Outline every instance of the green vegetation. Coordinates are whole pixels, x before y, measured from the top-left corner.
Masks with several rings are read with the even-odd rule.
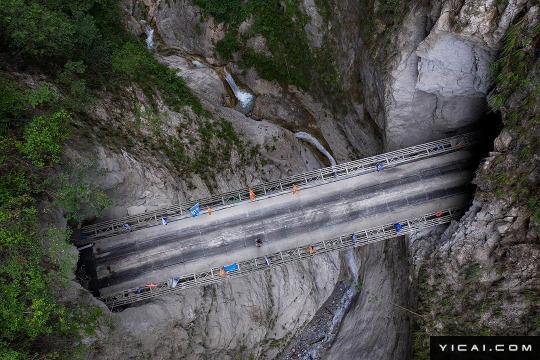
[[[92,203],[97,213],[109,204],[103,193],[96,188],[81,186],[77,190],[78,197],[69,196],[68,188],[74,184],[56,181],[58,177],[67,177],[70,171],[57,171],[63,143],[69,135],[70,113],[63,109],[58,94],[52,91],[47,84],[42,82],[35,90],[20,88],[14,81],[0,76],[0,81],[5,98],[0,105],[2,117],[3,131],[0,137],[0,254],[0,321],[3,325],[0,331],[0,359],[50,358],[72,358],[80,348],[79,340],[84,332],[92,332],[101,311],[89,307],[82,310],[74,304],[58,304],[55,297],[68,283],[67,279],[72,272],[73,256],[68,247],[70,232],[50,225],[51,220],[48,216],[59,204],[66,211],[68,220],[72,219],[70,208]],[[79,211],[76,216],[84,216],[84,211]]]
[[[201,7],[206,13],[213,16],[219,22],[224,22],[228,24],[230,29],[226,36],[216,44],[217,52],[226,60],[232,60],[234,53],[240,53],[240,63],[246,67],[254,67],[260,76],[266,79],[294,85],[304,90],[312,91],[317,86],[324,86],[326,91],[338,91],[339,87],[336,87],[336,72],[333,68],[331,48],[326,52],[327,45],[318,50],[312,51],[309,47],[304,28],[309,19],[299,8],[301,1],[297,0],[277,1],[251,0],[247,1],[235,0],[224,1],[218,0],[196,0],[195,3]],[[266,45],[271,55],[258,53],[247,46],[247,39],[259,34],[266,40]],[[241,36],[238,32],[238,25],[249,18],[253,20],[251,27]]]
[[[191,93],[184,80],[177,76],[174,70],[169,68],[165,65],[158,62],[152,54],[140,43],[128,42],[119,49],[114,52],[112,58],[112,65],[113,73],[119,76],[123,80],[127,82],[138,82],[147,97],[154,98],[154,87],[159,90],[166,104],[170,106],[173,111],[180,111],[182,106],[191,106],[197,114],[202,114],[202,107],[197,97]]]
[[[223,119],[216,120],[210,119],[199,119],[197,126],[197,132],[184,134],[184,126],[179,126],[177,130],[179,134],[178,139],[172,136],[164,138],[154,139],[159,143],[159,147],[164,153],[180,174],[198,174],[211,189],[215,186],[215,174],[229,168],[234,154],[241,163],[254,162],[257,168],[258,162],[254,161],[259,155],[259,148],[241,140],[230,122]]]
[[[88,103],[91,96],[86,87],[92,90],[105,85],[109,87],[123,85],[122,81],[138,82],[148,96],[157,90],[161,93],[167,105],[176,110],[183,106],[191,106],[196,113],[201,113],[202,109],[199,101],[189,90],[184,81],[176,76],[174,71],[157,61],[144,47],[141,42],[123,28],[118,5],[119,0],[88,0],[83,2],[72,0],[67,1],[47,0],[7,0],[0,3],[0,36],[6,45],[0,52],[13,59],[12,65],[39,67],[43,72],[57,76],[57,84],[63,88],[68,98],[64,103],[66,110],[81,112]]]
[[[216,50],[225,60],[229,61],[233,59],[233,53],[240,51],[242,47],[238,40],[238,33],[235,29],[230,31],[226,34],[224,38],[217,42],[216,46]]]
[[[159,63],[144,47],[139,40],[122,28],[118,0],[59,1],[55,0],[8,0],[0,2],[0,119],[0,305],[0,359],[73,359],[81,357],[83,348],[81,340],[84,335],[93,333],[100,319],[101,310],[77,303],[58,302],[57,297],[69,284],[74,259],[69,247],[71,232],[53,225],[60,210],[71,225],[79,227],[86,214],[98,214],[112,202],[90,179],[89,174],[99,173],[94,164],[77,163],[69,164],[62,160],[63,144],[80,124],[91,118],[86,114],[95,100],[96,92],[106,88],[114,92],[129,83],[137,83],[151,100],[158,91],[168,106],[177,111],[188,105],[197,113],[202,113],[201,104],[174,71]],[[8,73],[29,74],[28,79],[41,78],[41,82],[34,84]]]
[[[501,155],[494,161],[489,173],[477,177],[477,182],[486,193],[493,191],[501,198],[509,199],[514,205],[526,207],[529,211],[533,222],[540,223],[540,195],[537,191],[539,184],[535,176],[531,176],[531,171],[535,169],[535,154],[540,153],[540,141],[531,129],[537,128],[540,123],[540,115],[538,111],[540,94],[540,22],[529,23],[524,15],[509,27],[503,38],[502,47],[498,59],[490,67],[496,83],[496,90],[489,99],[489,104],[492,109],[501,113],[506,130],[512,135],[513,140],[509,147],[508,152],[515,154],[518,161],[505,161]]]
[[[488,170],[479,170],[475,180],[478,185],[477,197],[488,202],[493,201],[493,195],[504,202],[507,208],[514,207],[530,214],[530,226],[540,223],[540,202],[537,161],[537,157],[540,152],[540,141],[535,133],[540,123],[539,107],[540,81],[540,23],[530,21],[524,16],[515,20],[506,32],[498,59],[491,68],[496,84],[495,91],[490,95],[489,104],[493,110],[501,113],[506,132],[512,140],[506,149],[492,159]],[[504,316],[508,311],[503,307],[507,304],[530,302],[532,311],[525,317],[527,333],[531,335],[538,333],[538,308],[540,304],[538,289],[527,290],[522,293],[509,291],[490,282],[483,284],[478,280],[489,273],[510,274],[515,272],[515,264],[501,255],[491,255],[495,260],[491,269],[482,269],[477,263],[461,269],[458,279],[446,279],[444,261],[428,263],[419,270],[419,311],[424,317],[418,321],[413,337],[414,359],[429,359],[429,335],[507,335]],[[498,249],[499,254],[505,254],[512,245],[508,242]]]
[[[42,167],[51,162],[57,163],[60,159],[62,148],[62,143],[68,136],[66,129],[70,119],[70,114],[63,110],[62,111],[35,117],[31,121],[24,129],[23,142],[18,144],[21,152],[24,155],[31,161],[34,166]]]
[[[14,56],[19,63],[38,65],[51,69],[51,65],[61,66],[67,61],[83,61],[97,73],[106,69],[108,65],[111,49],[129,37],[126,31],[122,29],[119,19],[119,10],[117,6],[117,0],[90,0],[82,2],[73,0],[64,1],[50,0],[39,1],[19,0],[5,0],[0,5],[0,30],[4,42],[7,46],[2,51]]]
[[[431,261],[420,269],[418,280],[419,286],[418,291],[419,297],[418,312],[421,316],[415,318],[415,329],[413,333],[413,359],[429,359],[429,336],[496,335],[503,335],[496,333],[491,334],[491,330],[485,325],[483,317],[486,313],[493,314],[500,310],[501,305],[500,298],[503,293],[479,282],[479,277],[482,270],[479,264],[474,263],[460,269],[459,275],[455,282],[448,282],[444,262]]]
[[[403,21],[410,8],[411,10],[413,1],[409,0],[389,0],[380,2],[375,0],[360,0],[362,8],[361,12],[362,16],[360,28],[368,50],[374,58],[379,60],[383,64],[390,63],[391,58],[397,54],[395,45],[393,43],[394,37],[398,34]]]

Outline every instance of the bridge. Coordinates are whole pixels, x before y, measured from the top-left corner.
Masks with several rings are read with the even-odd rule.
[[[362,246],[373,242],[396,237],[459,218],[468,202],[472,191],[470,184],[476,165],[470,147],[476,143],[476,134],[466,134],[310,172],[232,192],[172,206],[138,216],[132,216],[83,227],[81,245],[92,241],[101,298],[111,308],[122,306],[196,286],[202,286],[332,251]],[[194,218],[189,211],[198,202],[201,212]],[[262,239],[262,247],[255,247],[256,238]],[[167,218],[166,226],[162,221],[162,216]]]

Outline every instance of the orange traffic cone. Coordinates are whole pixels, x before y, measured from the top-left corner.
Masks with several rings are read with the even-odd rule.
[[[208,215],[211,215],[213,210],[208,206],[207,207]]]
[[[297,193],[299,189],[297,185],[295,184],[294,183],[292,189],[293,195]]]

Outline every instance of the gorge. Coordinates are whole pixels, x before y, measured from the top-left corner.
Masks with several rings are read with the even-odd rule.
[[[49,20],[22,1],[10,0],[0,7],[0,37],[8,46],[0,52],[2,89],[0,167],[5,187],[21,182],[14,154],[35,173],[46,173],[46,185],[4,191],[4,204],[1,227],[9,229],[24,212],[15,208],[31,194],[36,199],[40,228],[72,229],[75,239],[81,226],[130,215],[146,214],[159,208],[248,187],[300,173],[477,130],[482,141],[473,183],[476,187],[466,214],[458,221],[344,252],[333,252],[199,288],[193,288],[111,311],[97,299],[91,247],[77,252],[73,246],[56,246],[57,235],[42,235],[50,260],[60,256],[65,283],[60,290],[53,286],[54,302],[101,313],[79,340],[84,359],[429,359],[429,335],[540,335],[540,196],[540,120],[539,2],[535,0],[444,0],[339,1],[315,0],[260,1],[252,0],[153,0],[89,1],[88,8],[55,7],[53,2],[35,5],[72,22],[54,31],[75,39],[71,45],[46,45],[24,38],[16,16],[45,30]],[[64,147],[39,158],[31,155],[49,139],[31,147],[32,126],[17,130],[16,119],[27,116],[31,124],[53,112],[47,126],[40,122],[37,132],[55,134]],[[55,329],[28,335],[28,348],[43,354],[54,354]],[[4,331],[0,349],[9,355],[21,350],[14,345],[22,330]],[[12,297],[29,324],[41,321],[32,317],[39,303]],[[2,260],[3,269],[24,268],[25,251]],[[42,322],[61,323],[58,313]],[[88,36],[90,28],[100,29],[100,35]],[[3,251],[15,240],[3,240]],[[17,276],[2,275],[8,284]],[[76,206],[64,198],[74,197]],[[59,129],[51,128],[61,118]]]

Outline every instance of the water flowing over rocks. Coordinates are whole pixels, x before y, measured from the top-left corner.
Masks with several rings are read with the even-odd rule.
[[[313,144],[321,153],[327,157],[330,162],[331,166],[335,166],[336,165],[336,161],[335,160],[326,149],[322,146],[318,140],[311,135],[307,133],[303,132],[297,132],[299,133],[295,133],[295,137],[298,138],[306,140]]]
[[[410,338],[408,334],[414,315],[405,310],[410,308],[413,303],[413,293],[410,287],[412,279],[409,272],[408,248],[402,237],[384,242],[368,245],[364,250],[364,275],[361,283],[359,297],[352,304],[331,347],[326,352],[320,359],[353,359],[357,358],[368,359],[407,359],[409,355]]]
[[[117,315],[121,327],[112,338],[112,342],[123,342],[121,347],[94,349],[91,356],[96,359],[127,358],[143,353],[153,358],[183,358],[187,359],[214,358],[229,360],[254,354],[256,358],[274,358],[300,326],[309,320],[334,289],[339,273],[339,262],[337,254],[327,254],[319,262],[303,261],[284,267],[277,267],[265,272],[202,288],[191,289],[125,310]]]
[[[384,60],[368,50],[370,38],[361,30],[362,8],[356,0],[339,1],[325,17],[316,0],[304,0],[300,6],[310,20],[304,29],[312,49],[327,46],[329,41],[335,48],[333,63],[346,96],[340,103],[341,111],[334,110],[331,96],[309,94],[293,86],[262,79],[253,68],[242,69],[233,62],[227,65],[228,71],[254,94],[253,110],[243,112],[233,108],[235,92],[228,89],[223,67],[226,63],[215,51],[215,44],[227,34],[226,25],[215,21],[190,1],[123,1],[126,25],[133,33],[144,36],[139,20],[143,17],[155,30],[153,37],[160,61],[177,70],[213,117],[229,120],[239,136],[259,146],[261,153],[269,162],[261,168],[245,164],[239,165],[239,154],[232,154],[231,167],[216,176],[213,188],[197,173],[191,177],[176,174],[149,154],[135,154],[124,148],[116,151],[105,146],[97,146],[90,150],[69,143],[69,156],[95,158],[109,173],[100,181],[115,203],[106,218],[146,212],[158,207],[223,192],[321,167],[325,164],[313,150],[295,137],[294,132],[304,131],[314,135],[338,162],[342,162],[447,136],[470,126],[486,114],[486,96],[493,86],[488,67],[494,59],[505,31],[527,1],[511,0],[505,5],[479,1],[411,2],[390,42],[381,44]],[[118,329],[109,339],[112,344],[122,343],[123,347],[101,344],[90,351],[89,358],[102,359],[143,356],[166,359],[235,358],[253,355],[258,359],[292,356],[290,344],[304,350],[304,355],[324,359],[406,359],[410,356],[411,328],[414,317],[414,283],[424,263],[452,260],[443,266],[448,275],[459,280],[459,268],[473,259],[487,270],[481,274],[486,283],[502,282],[506,288],[519,292],[531,287],[531,283],[514,283],[497,275],[491,256],[494,252],[519,264],[522,271],[535,279],[533,260],[538,259],[537,249],[517,246],[503,254],[499,246],[503,236],[518,230],[533,243],[538,230],[526,228],[525,220],[500,203],[477,203],[464,219],[446,230],[442,227],[412,237],[408,242],[401,238],[367,246],[361,254],[358,294],[353,296],[342,320],[329,337],[322,324],[314,332],[331,340],[314,354],[309,345],[321,342],[297,334],[311,320],[343,280],[347,259],[335,253],[210,286],[189,290],[129,308],[112,316]],[[123,112],[110,98],[96,105],[94,116],[98,122],[109,124],[109,115]],[[188,123],[187,116],[160,106],[169,115],[161,129],[165,135],[175,136],[175,126]],[[247,45],[256,52],[270,55],[264,37],[254,34]],[[514,309],[509,300],[505,306],[518,320],[506,319],[518,327],[530,309]],[[512,142],[512,134],[503,132],[495,143],[497,151],[504,152]],[[132,126],[135,114],[128,111],[124,119],[113,117],[119,126]],[[247,34],[253,22],[248,19],[240,25],[239,34]],[[140,90],[134,89],[136,100],[145,106],[145,99]],[[483,165],[495,161],[495,153]],[[192,133],[195,125],[185,125]]]
[[[217,65],[221,62],[215,56],[215,43],[226,35],[222,23],[216,23],[211,16],[201,21],[203,14],[200,8],[185,0],[172,2],[158,1],[150,1],[148,0],[144,2],[148,9],[147,15],[156,23],[156,30],[159,34],[165,47],[179,50],[186,53],[202,55],[210,64]]]
[[[145,27],[145,32],[147,37],[146,37],[145,41],[148,49],[150,50],[154,50],[154,43],[153,36],[154,32],[153,28],[149,25],[147,23],[145,20],[141,20],[141,24]]]
[[[254,97],[252,94],[246,91],[239,88],[231,74],[230,74],[225,67],[223,70],[225,74],[225,78],[235,96],[238,101],[239,110],[245,113],[249,113],[253,109]]]

